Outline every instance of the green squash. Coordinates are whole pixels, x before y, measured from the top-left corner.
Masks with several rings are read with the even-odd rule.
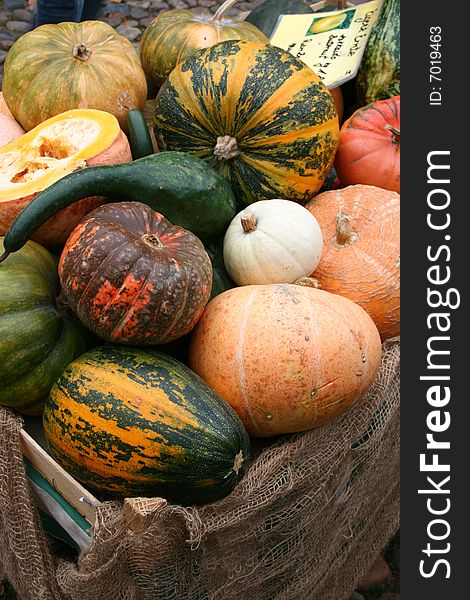
[[[130,163],[85,168],[67,175],[37,195],[15,220],[5,236],[5,252],[0,261],[5,260],[10,253],[18,251],[23,245],[46,220],[62,209],[87,196],[103,195],[114,201],[137,201],[148,205],[155,211],[161,213],[172,223],[190,231],[203,241],[214,239],[223,234],[236,213],[236,201],[230,185],[221,174],[197,157],[181,152],[161,152],[141,158]]]
[[[86,353],[70,364],[54,386],[46,403],[43,420],[45,434],[54,457],[72,475],[94,491],[113,497],[133,496],[162,497],[185,505],[212,502],[229,494],[246,471],[249,457],[249,437],[241,421],[233,409],[190,369],[176,360],[158,352],[114,346],[103,346]]]
[[[387,99],[400,94],[400,0],[385,0],[379,18],[372,31],[365,49],[361,64],[356,80],[356,94],[359,107],[381,100]]]
[[[51,253],[35,242],[28,242],[22,250],[0,265],[0,372],[0,404],[12,408],[26,415],[41,414],[45,398],[56,380],[66,366],[75,358],[86,350],[86,343],[82,334],[74,323],[65,317],[58,311],[55,299],[58,291],[57,261]],[[0,238],[0,253],[3,249],[3,238]]]

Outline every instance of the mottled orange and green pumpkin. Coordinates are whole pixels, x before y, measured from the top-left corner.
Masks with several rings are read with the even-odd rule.
[[[44,431],[54,457],[71,474],[93,490],[114,496],[159,496],[185,504],[197,504],[213,501],[230,493],[247,468],[249,456],[249,438],[240,420],[232,409],[196,375],[188,368],[174,359],[160,353],[113,346],[94,348],[70,364],[53,387],[44,412]]]
[[[87,21],[80,23],[69,22],[43,25],[21,36],[10,49],[4,65],[3,94],[6,103],[15,118],[26,131],[53,116],[74,108],[89,108],[103,110],[116,116],[123,130],[127,132],[127,112],[132,108],[142,108],[147,96],[147,83],[138,56],[130,42],[106,23],[98,21]]]
[[[192,55],[174,69],[159,91],[154,112],[154,129],[159,149],[186,151],[205,160],[224,174],[230,181],[240,206],[264,199],[281,198],[305,203],[316,194],[329,173],[338,144],[339,134],[338,119],[333,98],[316,74],[302,62],[280,48],[249,41],[226,41]]]
[[[71,233],[62,252],[59,263],[59,274],[63,295],[76,315],[89,329],[106,340],[133,345],[155,345],[170,342],[186,334],[194,327],[210,297],[212,276],[211,263],[202,243],[194,234],[171,223],[148,206],[138,202],[119,202],[102,206],[89,213]]]

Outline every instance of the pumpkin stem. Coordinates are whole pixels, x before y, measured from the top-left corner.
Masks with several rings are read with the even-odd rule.
[[[163,248],[164,246],[160,240],[156,235],[152,234],[145,234],[142,238],[145,243],[151,247],[159,248]]]
[[[396,128],[389,124],[386,124],[385,127],[386,129],[391,131],[392,133],[392,141],[397,144],[400,145],[400,130]]]
[[[10,254],[10,252],[6,251],[0,256],[0,263],[2,263]]]
[[[316,279],[312,277],[300,277],[293,282],[294,285],[298,285],[300,286],[313,288],[317,289],[321,287],[321,286],[320,282]]]
[[[256,230],[258,222],[257,218],[256,217],[253,213],[249,213],[241,217],[241,223],[244,233],[249,233]]]
[[[234,461],[233,470],[237,475],[245,459],[244,458],[242,450],[240,450],[237,455],[236,454]]]
[[[226,12],[228,12],[232,7],[238,0],[225,0],[222,5],[221,5],[213,16],[209,20],[213,22],[215,21],[219,21],[222,19]]]
[[[92,50],[86,47],[83,43],[78,43],[80,44],[75,45],[73,49],[73,57],[78,59],[79,60],[83,61],[87,61],[89,58],[92,52]]]
[[[336,222],[336,245],[343,247],[353,244],[358,238],[358,234],[351,229],[350,224],[350,218],[346,213],[341,212],[337,217]]]
[[[217,139],[217,143],[214,149],[213,154],[221,160],[228,160],[236,157],[240,155],[237,140],[231,136],[228,135],[224,136],[219,136]]]

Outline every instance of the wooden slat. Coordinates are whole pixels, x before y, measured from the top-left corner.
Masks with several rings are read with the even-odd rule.
[[[101,503],[92,494],[72,477],[50,456],[44,450],[23,428],[21,434],[22,447],[24,456],[29,460],[31,464],[62,496],[71,505],[93,526],[94,521],[94,512],[93,507]]]

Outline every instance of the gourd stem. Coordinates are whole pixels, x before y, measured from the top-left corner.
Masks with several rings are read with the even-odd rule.
[[[84,62],[88,60],[92,52],[92,50],[88,48],[82,43],[78,44],[76,44],[73,49],[73,57]]]
[[[386,124],[385,127],[386,129],[391,131],[392,133],[392,139],[394,143],[400,144],[400,130],[396,128],[389,124]]]
[[[238,0],[225,0],[222,5],[218,8],[216,12],[210,20],[210,21],[214,22],[215,21],[220,21],[223,17],[225,13],[229,11],[232,7]]]
[[[253,213],[249,213],[242,217],[241,218],[241,223],[244,233],[249,233],[256,230],[258,222],[258,221],[256,217]]]
[[[229,160],[236,157],[240,155],[237,140],[231,136],[228,135],[224,136],[220,136],[217,138],[217,142],[213,152],[214,155],[221,160]]]
[[[358,236],[356,232],[352,231],[350,224],[350,218],[346,213],[341,212],[337,217],[336,222],[336,244],[339,246],[346,246],[351,244],[355,242]]]
[[[10,254],[10,252],[6,251],[0,256],[0,263],[2,263]]]

